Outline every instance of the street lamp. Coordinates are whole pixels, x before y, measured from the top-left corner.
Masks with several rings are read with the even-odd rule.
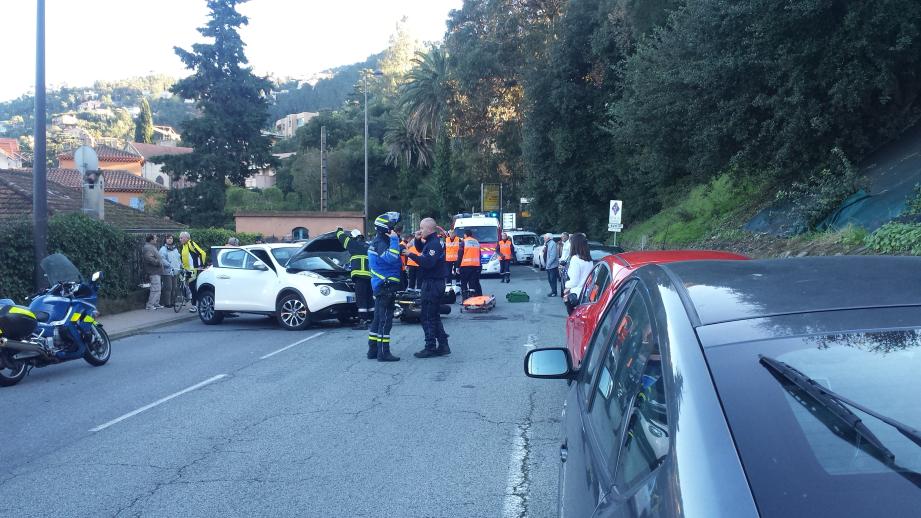
[[[368,131],[368,76],[380,77],[384,74],[379,70],[366,70],[364,74],[364,132],[364,214],[363,214],[366,224],[368,217]]]

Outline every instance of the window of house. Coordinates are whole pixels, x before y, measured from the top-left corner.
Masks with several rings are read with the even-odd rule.
[[[155,180],[157,184],[161,185],[165,185],[165,181],[164,181],[163,177],[158,175]]]
[[[293,240],[301,240],[309,238],[309,232],[307,228],[301,227],[297,227],[292,230],[291,234]]]
[[[139,197],[132,197],[129,201],[130,207],[143,211],[145,203],[143,198]]]

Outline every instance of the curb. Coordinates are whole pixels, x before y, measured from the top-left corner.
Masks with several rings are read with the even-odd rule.
[[[188,314],[161,321],[152,322],[124,330],[109,334],[110,341],[113,341],[143,333],[143,332],[166,325],[171,325],[198,318],[197,312],[196,314]]]

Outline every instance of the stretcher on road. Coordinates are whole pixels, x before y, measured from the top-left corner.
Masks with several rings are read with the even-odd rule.
[[[496,304],[496,299],[494,295],[483,295],[479,296],[474,296],[463,300],[461,307],[461,312],[487,312],[493,309]]]

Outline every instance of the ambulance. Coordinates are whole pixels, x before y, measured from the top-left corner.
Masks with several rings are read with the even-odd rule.
[[[464,213],[454,216],[453,228],[456,234],[460,239],[464,239],[466,229],[472,230],[472,237],[480,243],[481,259],[482,266],[481,273],[498,275],[500,271],[500,261],[497,253],[497,246],[501,236],[501,226],[498,218],[490,215],[479,213]]]

